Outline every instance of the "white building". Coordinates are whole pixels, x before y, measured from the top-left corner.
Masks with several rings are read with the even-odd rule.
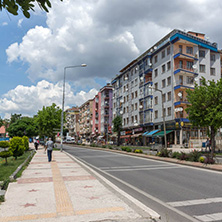
[[[151,142],[156,138],[163,138],[163,113],[165,117],[167,137],[167,143],[180,146],[189,143],[194,146],[201,143],[201,140],[206,140],[206,129],[199,129],[191,128],[185,110],[188,103],[186,97],[186,89],[190,89],[194,88],[194,83],[200,84],[201,76],[208,80],[213,80],[218,81],[221,77],[221,56],[216,43],[211,43],[205,39],[205,35],[201,33],[189,32],[185,32],[178,30],[173,30],[144,53],[130,63],[120,71],[120,74],[113,79],[112,84],[114,88],[113,96],[113,115],[121,115],[123,119],[123,125],[124,129],[121,135],[125,143],[129,142],[134,144]]]

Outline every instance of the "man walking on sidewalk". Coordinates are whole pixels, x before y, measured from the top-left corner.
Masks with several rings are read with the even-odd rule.
[[[49,139],[46,143],[45,147],[45,151],[47,148],[48,162],[51,162],[52,157],[52,153],[53,147],[54,145],[52,140],[51,139],[50,137]]]

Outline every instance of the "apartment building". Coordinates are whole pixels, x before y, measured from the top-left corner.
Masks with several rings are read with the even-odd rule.
[[[92,127],[93,105],[93,99],[87,101],[79,107],[80,112],[79,115],[79,122],[80,136],[83,141],[90,141],[91,136],[92,132]]]
[[[111,133],[112,119],[112,105],[113,89],[111,85],[107,83],[107,85],[100,89],[100,90],[93,100],[93,110],[92,119],[93,123],[92,128],[92,136],[96,138],[97,137],[99,136],[107,138],[107,133]]]
[[[186,89],[193,89],[195,83],[200,84],[201,76],[208,80],[213,80],[218,81],[221,77],[221,56],[216,43],[212,43],[205,39],[204,33],[189,32],[185,32],[178,30],[173,30],[145,52],[122,69],[119,74],[111,81],[114,88],[113,97],[113,116],[122,115],[124,129],[121,136],[125,142],[133,143],[138,142],[143,144],[152,141],[156,138],[160,138],[160,142],[163,135],[163,114],[165,119],[167,138],[167,143],[174,145],[181,145],[192,142],[193,146],[196,143],[200,144],[202,138],[204,141],[206,137],[206,129],[198,129],[192,128],[185,110],[188,104],[186,97]]]
[[[76,139],[78,139],[79,133],[79,108],[77,107],[73,107],[69,109],[68,108],[65,112],[65,115],[66,121],[64,125],[68,130],[69,136],[74,137]]]

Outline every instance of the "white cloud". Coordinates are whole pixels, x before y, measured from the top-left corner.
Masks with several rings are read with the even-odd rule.
[[[9,24],[6,22],[2,22],[1,26],[2,25],[3,26],[7,26]]]
[[[11,113],[20,113],[24,115],[28,115],[31,116],[37,113],[37,111],[42,109],[43,106],[49,106],[53,103],[61,107],[62,99],[62,92],[63,86],[61,82],[54,84],[44,80],[39,82],[35,85],[30,86],[30,87],[19,85],[14,89],[10,90],[9,92],[4,95],[2,99],[0,99],[0,109],[3,114],[8,117]],[[65,96],[65,108],[75,105],[79,106],[89,99],[92,99],[98,91],[96,89],[92,89],[87,92],[82,91],[74,95],[69,83],[66,83]]]
[[[22,25],[23,19],[19,19],[18,22],[18,27],[22,27]]]

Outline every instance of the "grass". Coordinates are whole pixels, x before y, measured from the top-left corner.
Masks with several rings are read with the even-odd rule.
[[[21,156],[17,158],[17,160],[14,159],[14,157],[9,157],[8,159],[8,163],[6,166],[5,161],[5,160],[1,158],[0,159],[0,181],[3,181],[8,179],[11,175],[18,167],[18,166],[22,164],[30,154],[30,151],[25,152],[22,156]]]

